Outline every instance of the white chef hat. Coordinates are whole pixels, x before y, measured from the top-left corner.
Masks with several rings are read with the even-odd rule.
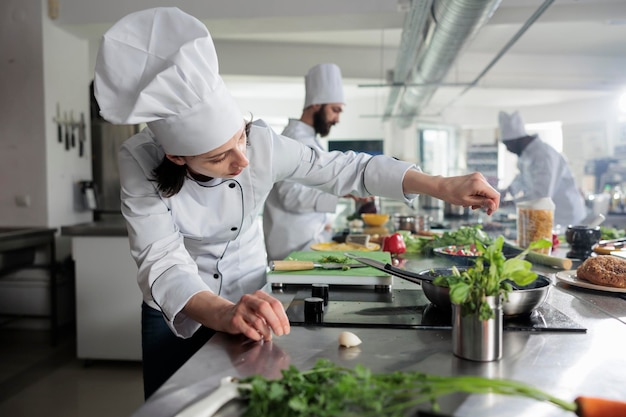
[[[341,71],[337,65],[331,63],[317,64],[309,70],[305,77],[305,91],[306,89],[304,109],[305,108],[315,104],[340,103],[345,103],[344,98]]]
[[[205,25],[197,19],[175,7],[165,7],[145,10],[126,15],[104,34],[96,62],[94,87],[101,114],[109,122],[119,124],[132,124],[147,122],[157,141],[168,154],[187,156],[202,154],[219,147],[229,140],[243,125],[243,117],[236,102],[227,90],[219,72],[218,60],[212,39]]]
[[[501,138],[503,141],[507,140],[516,139],[527,136],[527,133],[525,129],[524,124],[518,111],[516,111],[510,115],[505,112],[501,111],[499,113],[499,126]]]

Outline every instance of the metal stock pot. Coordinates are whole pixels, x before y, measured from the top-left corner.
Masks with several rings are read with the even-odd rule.
[[[444,207],[444,215],[446,216],[459,217],[465,217],[469,216],[470,212],[470,208],[452,204],[447,202],[445,202]]]
[[[508,300],[503,305],[503,314],[506,316],[516,316],[529,314],[544,302],[548,294],[550,288],[551,282],[547,277],[539,274],[534,282],[525,287],[521,287],[510,292]],[[452,308],[449,296],[449,288],[436,285],[429,280],[424,279],[422,282],[422,288],[427,299],[439,308],[446,311],[451,311]],[[434,268],[432,269],[419,272],[418,275],[422,275],[433,278],[440,275],[451,275],[451,268]],[[465,268],[458,268],[461,272]]]
[[[410,231],[414,233],[425,230],[429,230],[429,226],[428,217],[423,215],[408,215],[394,214],[392,217],[394,230],[401,230]]]

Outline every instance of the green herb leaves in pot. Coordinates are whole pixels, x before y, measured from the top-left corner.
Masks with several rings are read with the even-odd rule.
[[[493,296],[500,296],[504,300],[508,300],[508,295],[513,289],[511,282],[519,286],[524,286],[530,284],[537,278],[537,274],[531,271],[532,264],[524,259],[527,253],[532,250],[550,247],[553,243],[545,238],[531,243],[528,248],[514,258],[506,259],[502,252],[504,239],[501,235],[490,246],[486,247],[477,242],[477,247],[483,254],[476,259],[475,265],[462,272],[454,268],[453,275],[445,277],[450,290],[450,296],[451,302],[462,306],[462,315],[478,314],[480,320],[487,320],[494,317],[494,312],[486,301],[486,297]],[[435,280],[435,284],[441,285],[441,281]]]

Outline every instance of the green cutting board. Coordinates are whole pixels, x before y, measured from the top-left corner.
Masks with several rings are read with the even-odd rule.
[[[298,271],[269,271],[267,275],[267,280],[271,283],[294,284],[309,284],[320,283],[342,285],[384,285],[391,286],[394,278],[390,275],[371,267],[365,267],[363,268],[353,268],[346,270],[326,270],[318,268],[312,270]],[[284,260],[294,260],[311,261],[319,263],[324,257],[331,256],[345,258],[344,251],[297,251],[289,254]],[[360,257],[365,257],[387,263],[391,263],[391,257],[389,252],[375,251],[351,251]]]

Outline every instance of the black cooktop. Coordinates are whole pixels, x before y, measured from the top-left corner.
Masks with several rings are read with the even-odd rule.
[[[331,287],[328,304],[324,310],[322,322],[314,325],[334,327],[404,328],[411,329],[451,329],[451,311],[442,310],[430,303],[421,290],[393,290],[382,292],[377,292],[369,288],[348,287],[344,289],[337,287]],[[585,332],[586,329],[546,302],[527,316],[504,317],[504,330],[515,331],[542,331]],[[295,326],[309,325],[304,321],[304,299],[312,296],[310,287],[299,290],[286,311],[291,324]]]

